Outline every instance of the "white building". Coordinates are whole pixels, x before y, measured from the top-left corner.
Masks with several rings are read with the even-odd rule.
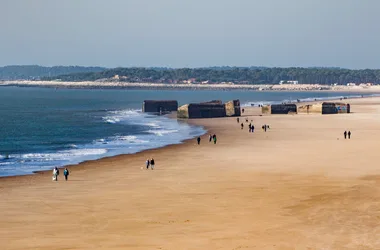
[[[285,81],[283,80],[279,82],[280,85],[285,84],[297,84],[300,82],[296,81]]]

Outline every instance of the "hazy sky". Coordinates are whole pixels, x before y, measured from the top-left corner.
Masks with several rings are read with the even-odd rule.
[[[334,66],[352,68],[380,68],[380,0],[207,0],[0,0],[0,65],[36,64],[49,66],[56,65],[73,65],[114,67],[147,66],[177,67],[230,66]]]

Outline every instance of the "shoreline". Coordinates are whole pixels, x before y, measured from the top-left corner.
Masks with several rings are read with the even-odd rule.
[[[143,155],[147,154],[152,151],[169,148],[189,143],[195,140],[197,136],[180,141],[177,143],[173,143],[153,148],[146,149],[133,153],[128,153],[118,154],[110,156],[101,157],[96,159],[82,161],[75,164],[71,164],[59,166],[58,169],[62,170],[67,167],[76,169],[82,166],[90,165],[94,163],[105,161],[105,162],[116,159],[119,157],[125,157],[137,155],[141,154]],[[204,133],[199,136],[204,140],[209,138],[206,136],[212,132],[212,128],[202,125],[202,121],[210,119],[210,118],[199,119],[178,119],[176,116],[176,111],[166,115],[163,115],[169,119],[176,120],[176,121],[181,120],[192,126],[204,129]],[[321,99],[316,101],[312,100],[309,100],[297,102],[290,102],[288,103],[301,104],[312,104],[317,102],[330,101],[345,101],[363,99],[377,98],[379,96],[367,96],[363,97],[355,97],[347,98],[342,100],[338,99],[327,99],[319,98]],[[21,177],[25,178],[36,175],[38,176],[42,175],[44,176],[52,171],[53,167],[51,169],[43,170],[35,170],[30,173],[26,174],[18,174],[14,175],[0,176],[0,180],[8,178],[16,178]],[[242,108],[247,109],[262,109],[256,105],[254,106],[242,106]],[[240,118],[242,118],[250,115],[241,114]],[[262,116],[262,114],[256,114],[250,116]],[[220,118],[211,118],[212,119],[222,119],[228,117],[222,117]],[[235,119],[237,117],[231,117]]]
[[[366,86],[351,86],[337,85],[337,86],[313,84],[299,84],[295,85],[291,84],[285,84],[281,85],[277,84],[243,85],[233,84],[235,85],[227,84],[186,84],[152,83],[139,83],[117,82],[88,82],[90,81],[82,82],[68,82],[46,81],[31,81],[21,80],[19,81],[0,81],[0,87],[4,86],[27,87],[59,88],[90,89],[135,89],[158,90],[223,90],[228,91],[233,90],[266,91],[274,91],[307,92],[314,92],[312,91],[321,92],[349,92],[376,93],[380,93],[380,85]]]
[[[169,148],[189,143],[194,140],[198,136],[194,136],[194,137],[187,139],[182,140],[177,143],[173,143],[153,148],[146,149],[133,153],[128,153],[118,154],[110,156],[101,157],[96,159],[90,160],[86,160],[79,162],[75,164],[71,164],[65,165],[58,167],[59,170],[63,170],[65,168],[71,168],[78,169],[87,165],[90,165],[94,163],[105,161],[105,162],[116,159],[120,157],[124,157],[133,156],[141,154],[145,155],[156,150]],[[19,175],[21,174],[14,175],[0,176],[0,181],[5,179],[26,178],[33,176],[44,176],[47,174],[51,174],[53,167],[48,170],[35,170],[30,173],[26,174]],[[191,124],[191,121],[187,120],[183,120],[191,126],[194,126],[200,128],[205,132],[199,136],[202,138],[207,136],[210,130],[204,126]],[[173,116],[174,113],[164,115],[169,119],[178,120],[176,116]]]
[[[95,249],[101,247],[108,249],[184,249],[188,248],[199,249],[303,249],[379,249],[380,197],[380,168],[376,165],[380,119],[380,97],[352,99],[352,113],[331,115],[258,115],[260,108],[248,107],[243,115],[252,121],[257,128],[254,133],[249,133],[246,122],[243,131],[234,117],[188,120],[193,125],[201,125],[208,130],[198,146],[194,138],[183,143],[145,151],[130,155],[121,155],[83,163],[73,167],[67,183],[60,174],[58,183],[51,180],[51,172],[1,179],[0,184],[1,229],[0,238],[5,249],[19,250],[27,248],[36,249]],[[152,157],[156,160],[155,170],[144,170],[145,160]],[[208,142],[208,133],[214,133],[219,137],[216,145]],[[352,139],[344,140],[343,133],[346,129],[352,131]],[[270,128],[266,133],[259,128],[264,124],[269,124]]]

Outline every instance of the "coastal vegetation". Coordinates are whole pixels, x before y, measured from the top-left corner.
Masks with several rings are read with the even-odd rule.
[[[333,84],[344,85],[348,83],[367,83],[380,84],[380,70],[372,69],[355,70],[338,68],[297,68],[295,67],[289,68],[244,67],[213,67],[211,68],[180,68],[176,69],[164,68],[122,68],[106,69],[101,71],[64,74],[56,76],[45,76],[40,79],[48,81],[54,80],[79,82],[80,81],[110,81],[148,83],[168,83],[172,84],[189,83],[199,83],[216,84],[220,83],[243,84],[277,84],[281,81],[297,81],[301,84],[309,84],[313,83],[325,85],[329,85]]]
[[[59,75],[64,75],[76,73],[91,72],[93,73],[103,71],[105,70],[105,68],[99,67],[92,67],[70,66],[62,66],[46,67],[35,65],[16,65],[10,66],[0,67],[0,80],[37,80],[43,77],[55,77]]]

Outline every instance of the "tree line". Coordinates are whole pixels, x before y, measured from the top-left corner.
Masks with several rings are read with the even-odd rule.
[[[368,83],[380,84],[380,70],[374,69],[355,70],[336,68],[275,68],[253,67],[249,68],[239,67],[214,67],[212,68],[181,68],[177,69],[161,68],[119,68],[109,69],[98,72],[86,72],[70,74],[66,74],[55,77],[43,77],[42,80],[82,81],[90,81],[115,79],[116,74],[118,81],[133,82],[180,83],[191,79],[191,82],[197,83],[207,81],[211,83],[232,82],[236,84],[276,84],[282,81],[297,81],[301,84],[327,84]]]
[[[107,68],[97,67],[92,67],[70,66],[62,66],[46,67],[35,65],[16,65],[14,66],[10,66],[0,67],[0,80],[37,80],[43,77],[55,77],[59,75],[65,75],[74,73],[93,72],[91,73],[103,71]]]

